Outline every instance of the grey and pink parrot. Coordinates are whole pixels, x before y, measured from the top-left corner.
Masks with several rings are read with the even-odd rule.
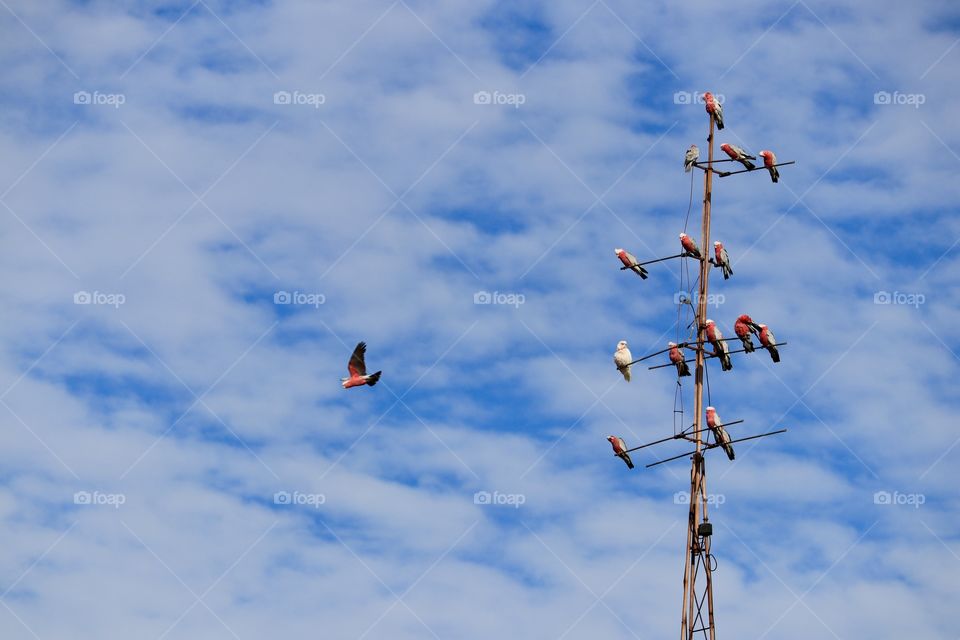
[[[756,157],[750,155],[742,148],[729,143],[724,143],[721,148],[731,159],[741,163],[746,169],[751,170],[755,169],[755,165],[750,160],[756,160]]]
[[[718,445],[722,447],[731,461],[735,459],[735,454],[731,443],[731,439],[724,428],[723,422],[718,415],[714,407],[710,406],[706,408],[706,415],[707,425],[713,433]]]
[[[623,439],[617,436],[610,435],[606,438],[612,445],[614,453],[623,460],[629,469],[633,469],[634,465],[629,454],[625,443]]]
[[[690,371],[684,357],[683,353],[677,344],[673,342],[668,342],[668,347],[670,347],[669,356],[670,361],[676,366],[678,377],[691,376]]]
[[[761,344],[769,353],[774,363],[779,363],[780,361],[779,353],[776,346],[776,339],[772,331],[766,324],[759,324],[759,339]]]
[[[754,322],[750,316],[746,314],[742,314],[736,320],[734,324],[734,329],[736,334],[743,344],[745,353],[751,353],[756,350],[752,341],[751,333],[759,333],[759,326]]]
[[[686,152],[684,162],[684,172],[690,172],[693,166],[699,159],[699,150],[696,144],[692,144]]]
[[[706,111],[711,116],[719,130],[724,129],[723,114],[722,106],[716,99],[711,92],[706,92],[703,97]]]
[[[643,279],[648,279],[648,272],[643,267],[639,265],[636,257],[632,254],[621,248],[616,248],[615,253],[625,267],[627,267]]]
[[[627,382],[630,382],[631,376],[630,363],[634,360],[625,340],[621,340],[618,344],[613,359],[615,364]]]
[[[777,160],[775,155],[772,151],[764,150],[757,154],[764,159],[764,165],[769,172],[773,183],[777,183],[779,180],[779,172],[776,166]]]
[[[717,356],[721,363],[721,370],[726,371],[733,369],[732,362],[729,353],[729,348],[720,330],[712,320],[707,319],[705,325],[705,331],[707,339],[712,345],[714,349],[714,355]]]
[[[696,241],[685,233],[680,233],[679,236],[680,241],[686,255],[693,257],[699,260],[702,260],[702,256],[697,245]]]
[[[714,247],[715,259],[713,262],[715,266],[721,268],[725,280],[728,279],[733,272],[728,253],[724,247],[723,243],[719,241],[714,241]]]
[[[356,347],[348,363],[349,378],[341,378],[341,382],[344,389],[366,385],[373,386],[377,383],[381,376],[381,370],[369,375],[366,374],[365,356],[366,346],[365,342],[360,342]]]

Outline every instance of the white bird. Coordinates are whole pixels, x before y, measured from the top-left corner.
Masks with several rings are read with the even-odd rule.
[[[699,159],[699,150],[696,144],[692,144],[686,152],[684,162],[684,172],[690,172],[693,166]]]
[[[622,340],[617,344],[616,351],[613,358],[615,364],[627,382],[630,382],[631,376],[630,364],[633,360],[632,354],[628,348],[626,341]]]

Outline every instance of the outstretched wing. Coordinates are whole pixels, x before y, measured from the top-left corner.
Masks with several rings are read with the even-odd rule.
[[[348,364],[348,370],[352,378],[366,375],[365,358],[365,354],[366,346],[365,342],[359,342],[352,355]]]

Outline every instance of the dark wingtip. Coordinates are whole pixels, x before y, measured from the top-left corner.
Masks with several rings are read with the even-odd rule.
[[[378,371],[373,374],[371,374],[369,378],[367,383],[369,386],[373,386],[377,383],[381,376],[382,371]]]

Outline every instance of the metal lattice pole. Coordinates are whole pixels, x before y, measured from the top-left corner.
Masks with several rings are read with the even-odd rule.
[[[703,389],[705,370],[706,317],[709,273],[711,265],[708,259],[708,252],[710,245],[711,206],[714,142],[714,119],[709,113],[708,160],[705,172],[701,242],[702,251],[696,316],[697,334],[694,410],[694,425],[696,448],[691,465],[691,483],[687,538],[685,553],[684,590],[681,626],[681,640],[690,640],[698,632],[708,632],[711,640],[715,638],[710,547],[710,536],[701,536],[700,524],[707,519],[706,504],[706,472],[703,451]],[[697,577],[702,566],[705,574],[704,594],[698,597]],[[703,604],[707,605],[707,621],[703,621],[702,610]]]

